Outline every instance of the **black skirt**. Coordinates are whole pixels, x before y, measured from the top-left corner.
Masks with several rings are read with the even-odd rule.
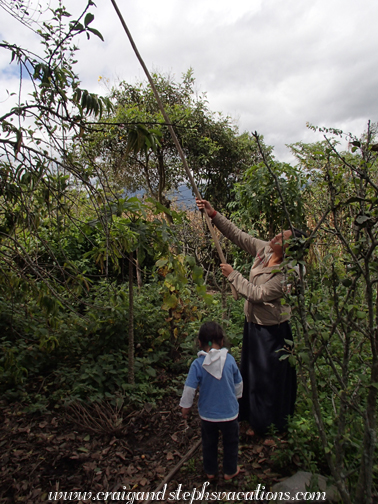
[[[272,326],[264,326],[246,322],[245,321],[241,362],[241,373],[243,380],[243,395],[239,402],[239,419],[248,421],[256,434],[265,435],[272,423],[279,432],[285,431],[288,415],[293,415],[296,397],[297,386],[296,369],[289,363],[289,359],[279,360],[285,352],[276,352],[286,345],[284,339],[292,340],[291,328],[288,322]]]

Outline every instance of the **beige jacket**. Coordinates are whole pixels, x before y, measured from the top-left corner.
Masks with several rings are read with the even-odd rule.
[[[280,267],[279,265],[268,267],[264,265],[269,261],[269,256],[272,250],[268,242],[257,239],[239,229],[226,218],[217,212],[213,219],[214,224],[222,233],[225,236],[238,246],[247,252],[255,258],[248,280],[242,276],[242,274],[235,270],[227,277],[228,281],[233,285],[238,293],[246,299],[244,307],[244,311],[247,321],[262,325],[274,325],[279,324],[290,319],[291,308],[285,304],[281,304],[281,299],[283,295],[285,279],[283,273],[277,272]]]

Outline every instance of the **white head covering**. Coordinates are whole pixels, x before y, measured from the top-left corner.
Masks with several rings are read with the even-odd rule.
[[[210,374],[217,379],[220,380],[222,376],[223,370],[227,355],[229,349],[223,348],[219,349],[211,349],[208,353],[202,350],[198,352],[197,356],[205,355],[205,358],[202,367]]]

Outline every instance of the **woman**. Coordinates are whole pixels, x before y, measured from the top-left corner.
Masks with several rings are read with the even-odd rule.
[[[248,280],[228,264],[220,264],[222,272],[240,295],[246,299],[244,307],[245,321],[241,361],[241,373],[244,384],[243,396],[240,400],[240,410],[239,419],[248,421],[251,427],[246,433],[252,435],[256,432],[260,435],[265,435],[272,424],[280,432],[284,431],[287,425],[287,417],[294,412],[297,385],[295,368],[291,366],[288,359],[280,360],[282,349],[286,345],[285,340],[293,340],[289,323],[290,315],[290,306],[282,304],[284,275],[278,269],[283,260],[284,250],[288,245],[287,241],[292,237],[292,230],[287,230],[274,237],[270,242],[259,240],[242,231],[214,209],[208,201],[197,199],[197,207],[206,212],[223,235],[255,258]],[[306,236],[302,232],[295,230],[295,236]]]

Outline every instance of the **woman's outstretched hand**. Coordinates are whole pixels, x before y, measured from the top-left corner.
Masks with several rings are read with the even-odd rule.
[[[208,201],[206,200],[196,198],[196,203],[199,210],[205,210],[209,217],[213,215],[215,211],[214,209]]]
[[[227,277],[229,276],[229,275],[233,270],[232,266],[229,264],[220,264],[220,267],[223,275]]]

